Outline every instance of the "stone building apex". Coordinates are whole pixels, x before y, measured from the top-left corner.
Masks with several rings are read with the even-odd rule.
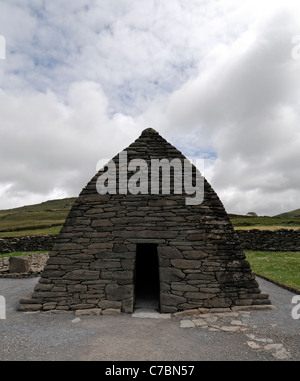
[[[159,134],[155,129],[151,128],[147,128],[143,130],[141,135],[153,135],[151,134],[159,135]]]

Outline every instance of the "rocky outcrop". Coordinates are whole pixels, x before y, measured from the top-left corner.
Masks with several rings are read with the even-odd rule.
[[[44,269],[49,256],[49,255],[45,253],[43,254],[32,254],[24,256],[18,257],[8,257],[0,258],[0,278],[23,278],[36,277],[41,275],[41,273]]]

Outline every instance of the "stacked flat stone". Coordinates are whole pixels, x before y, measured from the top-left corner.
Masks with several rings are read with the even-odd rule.
[[[281,229],[272,231],[268,230],[248,229],[250,230],[235,230],[241,244],[242,249],[247,250],[278,251],[300,251],[300,230],[286,229]],[[32,251],[32,252],[40,250],[45,251],[51,251],[56,238],[56,235],[45,235],[41,236],[35,236],[7,238],[0,239],[0,254],[10,253],[17,251]]]
[[[38,310],[69,310],[73,311],[80,310],[111,311],[111,309],[131,314],[134,307],[134,280],[136,249],[138,243],[155,243],[157,247],[159,266],[160,312],[174,312],[197,308],[213,308],[270,304],[267,294],[261,292],[243,252],[235,232],[224,208],[217,195],[205,179],[204,186],[204,201],[198,205],[185,205],[187,194],[111,194],[101,195],[97,193],[96,184],[98,177],[104,173],[103,169],[97,173],[82,191],[73,206],[60,233],[57,237],[46,266],[31,296],[20,300],[19,309],[23,311]],[[146,129],[137,140],[126,149],[129,161],[133,159],[145,159],[150,167],[150,160],[167,158],[185,160],[184,155],[152,129]],[[118,168],[118,154],[113,160]]]

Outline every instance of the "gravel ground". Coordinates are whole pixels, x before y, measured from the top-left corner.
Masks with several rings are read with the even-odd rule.
[[[261,290],[269,293],[272,303],[277,309],[235,314],[235,316],[217,315],[215,319],[196,317],[173,317],[169,319],[138,318],[127,314],[116,316],[80,316],[80,321],[72,322],[76,316],[69,314],[25,313],[17,311],[18,300],[32,291],[39,278],[29,279],[0,279],[0,294],[6,298],[6,319],[0,320],[0,360],[5,361],[18,360],[22,361],[43,360],[51,361],[63,360],[138,361],[190,361],[213,360],[247,360],[300,361],[300,320],[293,319],[291,313],[294,306],[291,301],[295,294],[262,279],[258,278]]]

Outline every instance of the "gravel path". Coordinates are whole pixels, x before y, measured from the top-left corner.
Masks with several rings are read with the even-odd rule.
[[[291,301],[295,294],[262,279],[258,278],[261,289],[269,293],[272,303],[277,309],[243,313],[202,316],[174,317],[167,319],[141,318],[125,314],[117,316],[80,316],[79,322],[72,322],[76,316],[68,314],[23,313],[16,310],[20,298],[25,296],[33,290],[38,278],[29,279],[0,279],[0,294],[6,298],[6,319],[0,320],[0,360],[96,360],[119,361],[141,360],[164,361],[239,360],[282,360],[287,361],[300,360],[300,320],[293,319],[291,313],[294,306]]]

